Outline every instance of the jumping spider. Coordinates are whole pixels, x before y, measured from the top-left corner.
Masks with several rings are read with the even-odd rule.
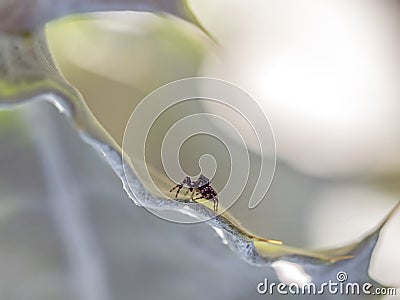
[[[186,185],[188,189],[185,194],[185,197],[189,192],[192,192],[191,197],[192,201],[203,198],[214,202],[214,211],[218,212],[218,200],[217,193],[214,189],[210,184],[210,180],[208,178],[201,174],[196,181],[191,181],[190,177],[185,177],[182,182],[173,187],[170,191],[171,192],[177,189],[176,196],[175,194],[175,199],[177,199],[179,193],[182,188]],[[195,195],[201,195],[195,198],[194,197]]]

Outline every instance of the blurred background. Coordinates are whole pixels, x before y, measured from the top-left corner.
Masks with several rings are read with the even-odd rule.
[[[277,153],[277,165],[273,183],[262,203],[253,210],[248,209],[246,200],[254,186],[257,174],[250,174],[249,184],[239,199],[228,211],[247,229],[263,237],[282,240],[289,245],[310,249],[335,247],[353,242],[372,230],[400,198],[400,5],[396,2],[326,0],[286,1],[226,1],[196,0],[188,2],[200,22],[217,42],[195,26],[172,17],[133,12],[103,13],[72,17],[54,22],[47,27],[50,48],[64,75],[83,95],[88,105],[98,119],[121,146],[128,119],[138,103],[153,90],[174,80],[194,76],[209,76],[231,81],[251,94],[268,117],[275,134]],[[159,219],[130,202],[122,190],[118,179],[100,158],[76,136],[65,120],[44,104],[39,110],[32,107],[0,114],[2,155],[0,236],[3,270],[13,270],[2,275],[8,277],[1,287],[8,299],[134,299],[177,299],[184,298],[239,299],[257,297],[255,287],[270,271],[249,266],[223,246],[218,238],[207,225],[179,225]],[[371,277],[384,284],[400,286],[400,212],[385,228],[373,257],[370,272]],[[209,152],[218,163],[213,185],[221,191],[229,176],[229,162],[225,148],[209,136],[188,140],[179,154],[184,171],[193,176],[199,173],[198,157]],[[155,126],[147,162],[154,170],[154,178],[167,187],[174,182],[162,183],[163,171],[159,146],[165,132]],[[206,112],[222,114],[216,107],[199,103],[194,107],[179,106],[159,128],[163,127],[185,113]],[[59,180],[73,183],[61,187],[65,195],[56,197],[57,176],[51,170],[56,168],[66,170]],[[54,155],[55,167],[43,162],[43,153]],[[45,141],[44,137],[54,136],[56,141],[41,147],[33,141]],[[260,164],[261,158],[249,143],[250,158]],[[40,286],[52,287],[43,296]],[[39,121],[48,118],[48,129]],[[79,291],[77,296],[71,296],[71,291]],[[271,162],[271,154],[263,158]]]

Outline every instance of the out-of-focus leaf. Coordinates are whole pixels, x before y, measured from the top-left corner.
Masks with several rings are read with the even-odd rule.
[[[105,11],[119,11],[126,10],[155,12],[172,14],[202,27],[189,8],[185,0],[158,0],[154,1],[144,0],[48,0],[4,0],[0,2],[0,30],[11,32],[30,32],[39,28],[49,21],[53,19],[72,14],[81,13]]]

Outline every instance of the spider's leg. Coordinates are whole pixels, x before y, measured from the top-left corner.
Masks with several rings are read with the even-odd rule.
[[[181,183],[177,185],[172,189],[169,191],[171,192],[177,188],[178,188],[177,193],[176,191],[175,199],[177,199],[178,195],[185,184],[191,185],[190,184],[191,181],[189,177],[185,177],[182,182],[183,183]]]
[[[179,185],[179,184],[175,186],[171,189],[170,190],[169,192],[171,192],[175,190]]]
[[[214,211],[217,212],[218,210],[218,199],[219,198],[216,197],[212,198],[212,199],[214,203]]]
[[[178,195],[183,187],[183,185],[179,185],[178,189],[176,193],[175,198],[179,197],[178,196]]]
[[[188,191],[192,192],[193,190],[194,189],[190,187],[185,193],[184,196],[185,196],[190,192]]]
[[[177,185],[172,189],[171,188],[171,192],[177,188],[177,191],[175,197],[176,200],[180,191],[183,187],[183,185],[181,184],[179,184]]]
[[[191,181],[190,177],[187,176],[187,178],[186,176],[182,182],[182,185],[186,185],[185,184],[190,188],[194,187],[193,186],[192,182]]]
[[[193,201],[193,198],[195,194],[196,193],[197,193],[195,189],[190,190],[192,191],[191,197],[190,197]]]

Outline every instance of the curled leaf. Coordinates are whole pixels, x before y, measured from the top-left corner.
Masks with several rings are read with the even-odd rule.
[[[138,204],[139,202],[134,195],[140,198],[140,203],[149,207],[162,210],[176,210],[200,219],[208,219],[207,223],[213,227],[227,245],[249,263],[259,266],[274,266],[278,263],[286,262],[301,267],[315,281],[322,281],[328,278],[333,278],[335,273],[340,269],[352,274],[353,279],[360,282],[370,280],[368,273],[368,265],[381,229],[398,206],[392,212],[375,231],[359,242],[342,248],[323,251],[309,251],[288,246],[279,241],[265,239],[254,235],[247,231],[229,214],[216,215],[214,211],[208,207],[211,203],[184,203],[152,195],[145,189],[132,167],[124,171],[123,157],[120,148],[94,117],[88,108],[79,92],[67,82],[56,68],[47,49],[45,38],[42,32],[34,34],[22,34],[4,33],[0,35],[0,108],[12,108],[16,105],[26,102],[43,101],[50,101],[62,113],[68,118],[84,140],[103,155],[122,182],[124,188],[132,200]],[[128,160],[124,165],[131,165]],[[47,16],[55,16],[48,12]],[[44,1],[35,1],[40,4]],[[30,24],[23,28],[29,28]]]
[[[102,0],[11,0],[0,1],[0,30],[10,32],[31,32],[38,29],[51,20],[72,14],[93,12],[110,11],[122,11],[126,10],[155,12],[161,13],[165,12],[179,17],[201,27],[199,23],[188,6],[186,0],[159,0],[155,1],[137,0],[114,0],[112,1]]]

